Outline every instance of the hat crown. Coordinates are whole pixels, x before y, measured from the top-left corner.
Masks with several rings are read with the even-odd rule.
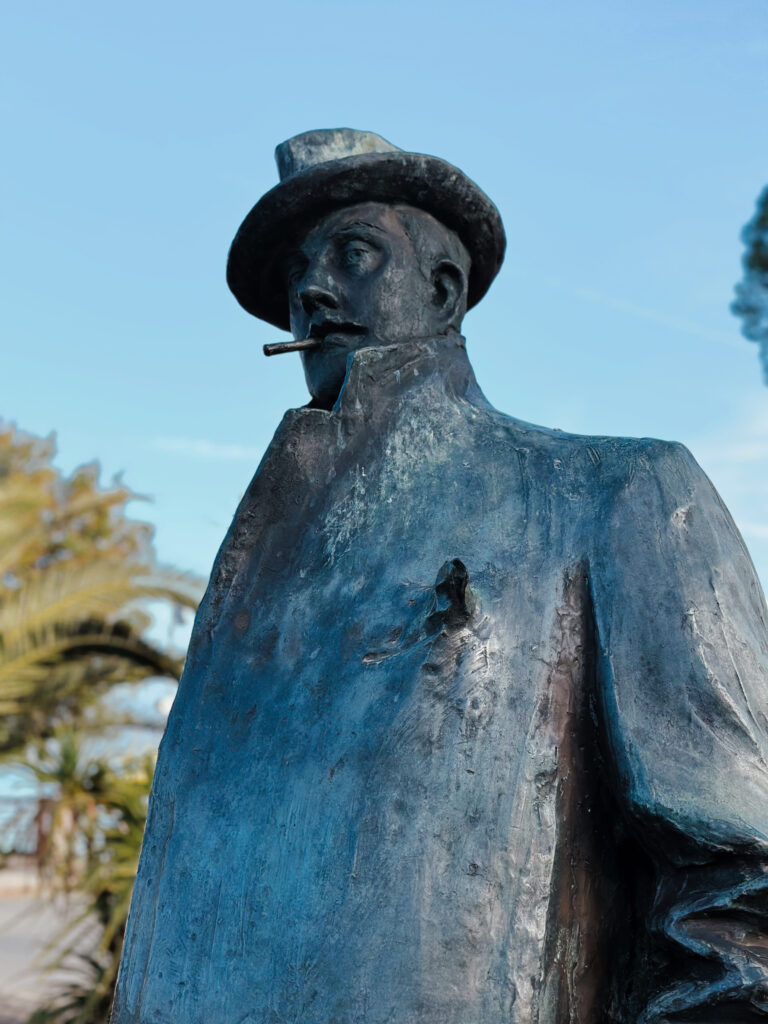
[[[388,153],[401,151],[376,133],[345,128],[308,131],[293,137],[280,144],[274,152],[281,182],[298,174],[325,163],[350,157],[373,153]]]

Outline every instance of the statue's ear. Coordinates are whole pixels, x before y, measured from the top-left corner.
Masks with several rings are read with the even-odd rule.
[[[445,327],[459,325],[466,308],[467,286],[467,277],[463,270],[455,263],[444,257],[435,267],[432,275],[433,293],[433,304]]]

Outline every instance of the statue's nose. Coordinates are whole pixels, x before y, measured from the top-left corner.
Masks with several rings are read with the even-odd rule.
[[[320,309],[337,309],[340,303],[334,293],[329,287],[316,283],[308,283],[300,289],[299,296],[303,310],[310,317]]]
[[[298,297],[304,311],[310,317],[314,314],[324,309],[337,309],[340,304],[337,285],[331,272],[325,261],[321,259],[313,259],[309,263],[299,284],[298,291]]]

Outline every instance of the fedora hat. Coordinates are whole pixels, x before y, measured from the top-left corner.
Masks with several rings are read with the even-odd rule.
[[[293,137],[275,149],[280,181],[248,212],[231,245],[227,266],[227,283],[238,301],[252,315],[283,329],[289,329],[288,297],[280,266],[280,256],[323,216],[334,210],[364,202],[404,204],[426,211],[459,236],[471,257],[467,307],[475,306],[486,292],[501,266],[505,248],[505,235],[499,211],[481,189],[456,167],[436,157],[400,150],[376,134],[344,128],[312,131]]]

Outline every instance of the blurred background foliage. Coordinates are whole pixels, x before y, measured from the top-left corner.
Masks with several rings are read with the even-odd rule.
[[[768,186],[758,198],[754,217],[744,226],[741,237],[746,249],[742,259],[743,277],[736,287],[736,298],[731,307],[734,314],[742,318],[742,334],[759,345],[765,383],[768,384]]]
[[[65,477],[54,467],[55,439],[34,437],[8,425],[0,425],[0,761],[35,781],[40,797],[37,818],[37,861],[41,883],[52,899],[69,898],[76,910],[49,947],[45,968],[69,967],[76,980],[32,1016],[34,1024],[102,1024],[107,1018],[139,855],[154,764],[154,754],[120,753],[120,743],[105,746],[105,737],[143,723],[141,712],[115,711],[104,698],[115,687],[160,677],[178,681],[184,657],[153,636],[151,606],[169,608],[173,616],[197,606],[202,588],[198,577],[157,564],[150,526],[127,517],[126,504],[138,497],[116,479],[110,487],[100,486],[98,464],[92,463]]]

